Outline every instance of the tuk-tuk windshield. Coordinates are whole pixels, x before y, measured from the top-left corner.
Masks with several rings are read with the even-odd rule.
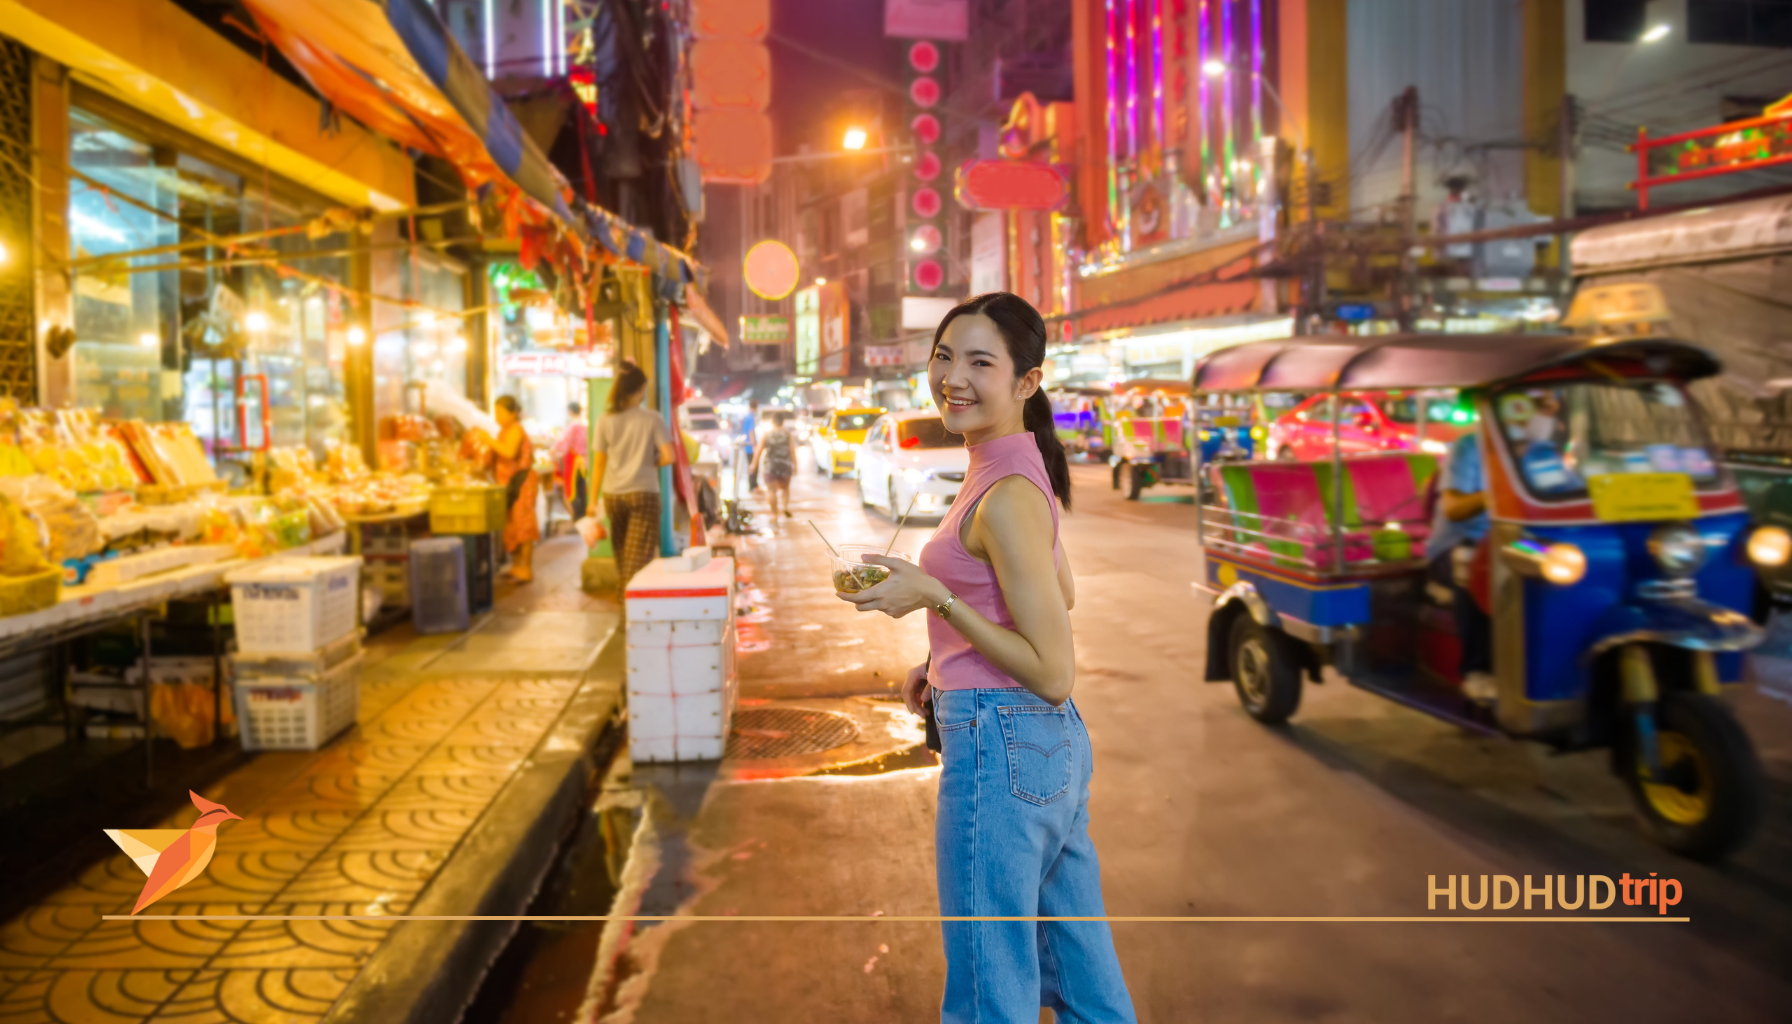
[[[1696,487],[1703,488],[1718,482],[1718,469],[1692,399],[1676,385],[1664,382],[1585,380],[1537,386],[1520,386],[1497,393],[1493,402],[1501,433],[1529,489],[1539,496],[1558,499],[1585,496],[1588,477],[1636,473],[1683,473],[1691,477]]]

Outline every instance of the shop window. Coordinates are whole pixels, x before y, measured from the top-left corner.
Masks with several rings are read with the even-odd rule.
[[[1782,0],[1688,0],[1688,38],[1690,42],[1765,47],[1792,48],[1792,4]]]
[[[170,129],[164,134],[79,105],[71,110],[69,227],[75,272],[75,401],[110,417],[189,422],[217,462],[238,456],[236,397],[239,381],[252,376],[267,379],[273,445],[322,445],[347,433],[347,411],[342,369],[352,298],[345,293],[349,261],[338,254],[349,242],[342,234],[313,239],[297,229],[323,209],[274,191],[274,180],[227,166],[227,157],[200,153]],[[259,236],[232,252],[221,243],[249,233]],[[276,258],[252,263],[246,251],[275,253]]]
[[[1636,43],[1644,30],[1647,10],[1646,0],[1584,0],[1585,39],[1590,42]]]

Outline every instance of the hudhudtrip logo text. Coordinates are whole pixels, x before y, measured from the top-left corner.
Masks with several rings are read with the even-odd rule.
[[[1456,910],[1459,904],[1466,910],[1506,910],[1515,908],[1522,898],[1523,910],[1596,910],[1609,909],[1621,896],[1623,905],[1654,907],[1658,915],[1666,915],[1668,907],[1677,905],[1683,897],[1682,884],[1676,879],[1659,877],[1652,871],[1648,877],[1633,877],[1626,873],[1616,880],[1604,875],[1573,875],[1573,900],[1569,899],[1569,878],[1564,875],[1542,875],[1540,884],[1534,883],[1533,876],[1478,875],[1478,886],[1473,884],[1475,875],[1446,875],[1441,884],[1436,875],[1428,875],[1428,910]]]

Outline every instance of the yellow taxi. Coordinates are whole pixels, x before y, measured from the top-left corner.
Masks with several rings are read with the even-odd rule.
[[[812,443],[817,471],[826,474],[831,478],[854,470],[858,451],[872,422],[884,413],[884,409],[871,407],[837,409],[829,414],[822,427],[813,434]]]

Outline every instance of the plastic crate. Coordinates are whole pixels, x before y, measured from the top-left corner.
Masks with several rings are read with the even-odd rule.
[[[418,633],[424,635],[448,632],[465,632],[469,627],[469,607],[464,544],[462,538],[450,536],[416,541],[412,546],[410,561],[413,626]]]
[[[429,508],[431,533],[439,535],[491,533],[501,529],[507,516],[506,488],[493,486],[438,488],[431,492]]]
[[[285,677],[323,674],[360,653],[365,635],[365,629],[358,629],[324,647],[310,653],[271,653],[241,652],[230,656],[231,675],[227,678],[250,677]]]
[[[466,573],[469,613],[476,615],[488,610],[492,607],[494,599],[494,583],[496,568],[496,536],[490,533],[458,535],[465,548]]]
[[[358,714],[360,670],[365,655],[357,651],[353,656],[322,673],[311,675],[239,677],[235,685],[235,705],[244,750],[314,750],[355,723]]]
[[[64,570],[58,566],[33,575],[14,577],[0,577],[0,617],[26,614],[54,606],[60,601]]]
[[[316,650],[354,631],[358,625],[358,579],[361,561],[358,557],[283,558],[225,576],[231,588],[239,651],[304,653]]]
[[[368,561],[365,570],[366,585],[380,594],[382,606],[387,608],[406,607],[410,604],[408,561]]]

